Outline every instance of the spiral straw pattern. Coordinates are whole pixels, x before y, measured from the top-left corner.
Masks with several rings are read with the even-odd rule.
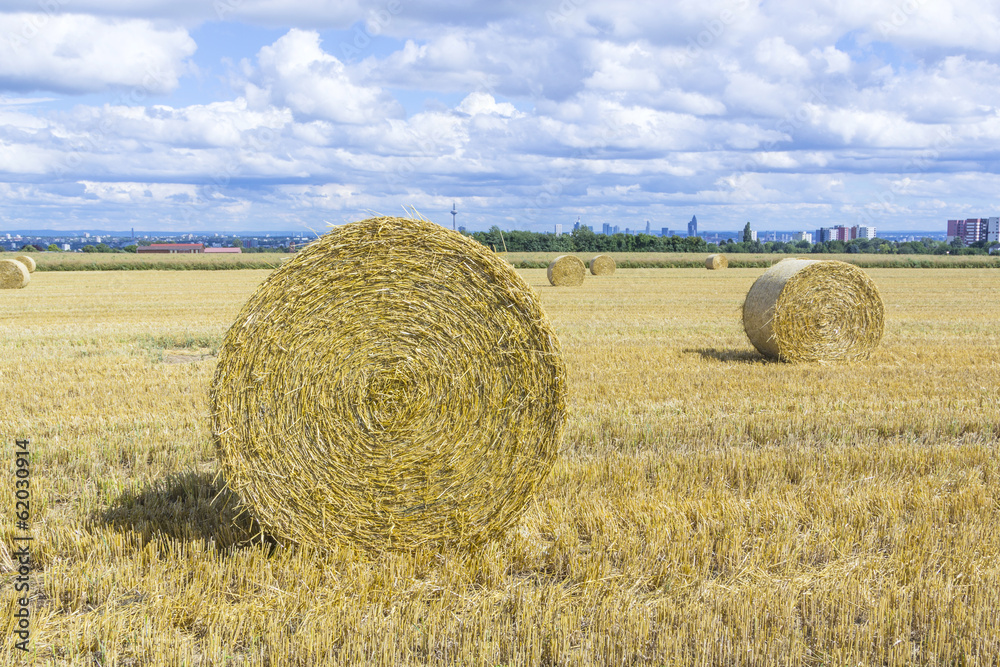
[[[577,286],[582,285],[586,271],[586,265],[578,258],[572,255],[562,255],[555,258],[549,265],[547,269],[547,277],[551,285],[556,286]]]
[[[22,263],[18,261],[10,259],[0,260],[0,289],[19,289],[24,287],[30,282],[30,274],[26,266]]]
[[[213,434],[227,483],[269,533],[282,541],[328,546],[347,540],[375,550],[407,549],[427,544],[477,544],[499,535],[512,525],[553,465],[565,423],[565,370],[556,338],[535,294],[510,265],[473,240],[424,220],[378,217],[345,225],[318,239],[269,276],[244,307],[224,339],[211,392]]]
[[[880,343],[884,330],[884,305],[876,285],[862,269],[844,262],[829,260],[784,259],[767,270],[750,288],[743,306],[743,319],[745,331],[754,347],[767,357],[789,361],[831,361],[867,358]]]
[[[589,260],[589,269],[592,275],[611,275],[615,273],[616,267],[615,259],[607,255],[598,255]]]

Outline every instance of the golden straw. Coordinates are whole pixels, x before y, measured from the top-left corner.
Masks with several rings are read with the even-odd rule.
[[[345,225],[313,242],[265,280],[241,311],[223,342],[211,391],[213,433],[227,483],[265,528],[280,540],[328,547],[347,540],[378,550],[411,548],[425,544],[477,544],[501,534],[515,521],[554,463],[565,421],[565,370],[556,338],[535,294],[508,263],[471,239],[425,220],[377,217]]]
[[[867,358],[880,342],[884,328],[884,306],[876,286],[864,271],[850,264],[831,260],[785,259],[774,265],[755,282],[749,291],[743,306],[743,320],[746,333],[757,350],[771,358],[793,361],[826,361]]]
[[[613,258],[607,255],[597,255],[589,261],[589,268],[592,275],[613,275],[616,269],[616,264]]]
[[[547,269],[547,276],[550,283],[555,286],[577,286],[582,284],[586,271],[586,267],[580,258],[570,255],[562,255],[555,258],[549,265]]]

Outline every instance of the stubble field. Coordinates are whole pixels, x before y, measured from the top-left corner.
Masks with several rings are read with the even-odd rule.
[[[886,337],[871,361],[846,365],[766,363],[751,347],[741,328],[739,304],[762,269],[636,269],[587,280],[581,288],[552,288],[541,269],[520,270],[538,292],[560,338],[569,373],[569,421],[560,457],[538,497],[508,536],[474,553],[436,551],[372,556],[346,546],[333,553],[274,547],[222,489],[209,431],[207,397],[218,346],[235,313],[268,271],[105,271],[36,273],[27,289],[0,292],[0,435],[8,460],[0,490],[0,664],[114,665],[537,664],[847,665],[994,664],[1000,661],[1000,360],[1000,271],[981,269],[873,269],[868,270],[886,301]],[[14,439],[31,437],[32,557],[31,653],[14,650]]]

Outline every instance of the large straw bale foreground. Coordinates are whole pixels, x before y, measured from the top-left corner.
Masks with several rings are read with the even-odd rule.
[[[555,258],[549,265],[547,269],[547,277],[550,283],[555,286],[577,286],[582,285],[586,271],[586,265],[578,257],[571,255],[562,255]]]
[[[33,273],[36,269],[36,264],[35,260],[31,256],[25,255],[17,255],[14,259],[24,264],[27,269],[29,273]]]
[[[589,260],[589,268],[592,275],[611,275],[615,273],[616,267],[615,259],[607,255],[598,255]]]
[[[22,263],[18,261],[10,259],[0,260],[0,289],[17,289],[25,287],[30,282],[30,274],[26,266]]]
[[[706,258],[706,268],[710,270],[718,270],[728,268],[728,258],[723,254],[712,254]]]
[[[223,342],[211,393],[213,431],[227,483],[265,528],[280,540],[329,547],[348,540],[377,550],[410,548],[429,543],[472,545],[499,535],[514,522],[553,464],[565,421],[565,371],[556,340],[534,292],[507,263],[477,243],[427,221],[380,217],[346,225],[312,243],[269,277],[244,306]]]
[[[785,259],[774,265],[755,282],[749,291],[743,306],[743,321],[745,330],[754,347],[767,357],[791,361],[828,361],[867,358],[881,341],[884,327],[884,306],[876,286],[864,271],[850,264],[833,260]]]

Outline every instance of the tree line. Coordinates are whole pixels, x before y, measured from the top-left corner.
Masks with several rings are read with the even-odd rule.
[[[597,234],[585,226],[563,235],[516,230],[504,231],[495,225],[488,231],[465,234],[497,252],[650,252],[676,253],[681,252],[767,253],[781,253],[794,254],[817,253],[920,254],[985,255],[1000,244],[982,241],[967,245],[959,238],[947,242],[924,238],[916,241],[898,242],[879,238],[813,243],[806,241],[790,242],[753,240],[749,230],[745,228],[742,242],[729,239],[718,244],[708,243],[701,237],[655,236],[642,233],[628,235],[621,233],[609,235]],[[103,243],[83,246],[83,252],[113,253],[124,252],[137,252],[137,245],[149,245],[149,240],[118,248]],[[264,252],[291,252],[290,246],[243,248],[243,253]],[[44,248],[26,244],[20,249],[27,252],[46,251],[60,252],[61,248],[54,244]],[[243,244],[235,238],[229,245],[238,247]]]
[[[609,235],[597,234],[585,226],[563,235],[515,230],[503,231],[494,225],[489,231],[467,233],[471,238],[499,252],[714,252],[739,253],[785,253],[792,254],[817,253],[922,254],[984,255],[1000,244],[981,241],[967,246],[960,238],[947,242],[925,238],[915,241],[900,242],[877,238],[813,243],[806,241],[790,242],[753,240],[749,228],[744,229],[743,241],[729,239],[718,244],[708,243],[700,237],[656,236],[641,233],[628,235],[621,233]]]

